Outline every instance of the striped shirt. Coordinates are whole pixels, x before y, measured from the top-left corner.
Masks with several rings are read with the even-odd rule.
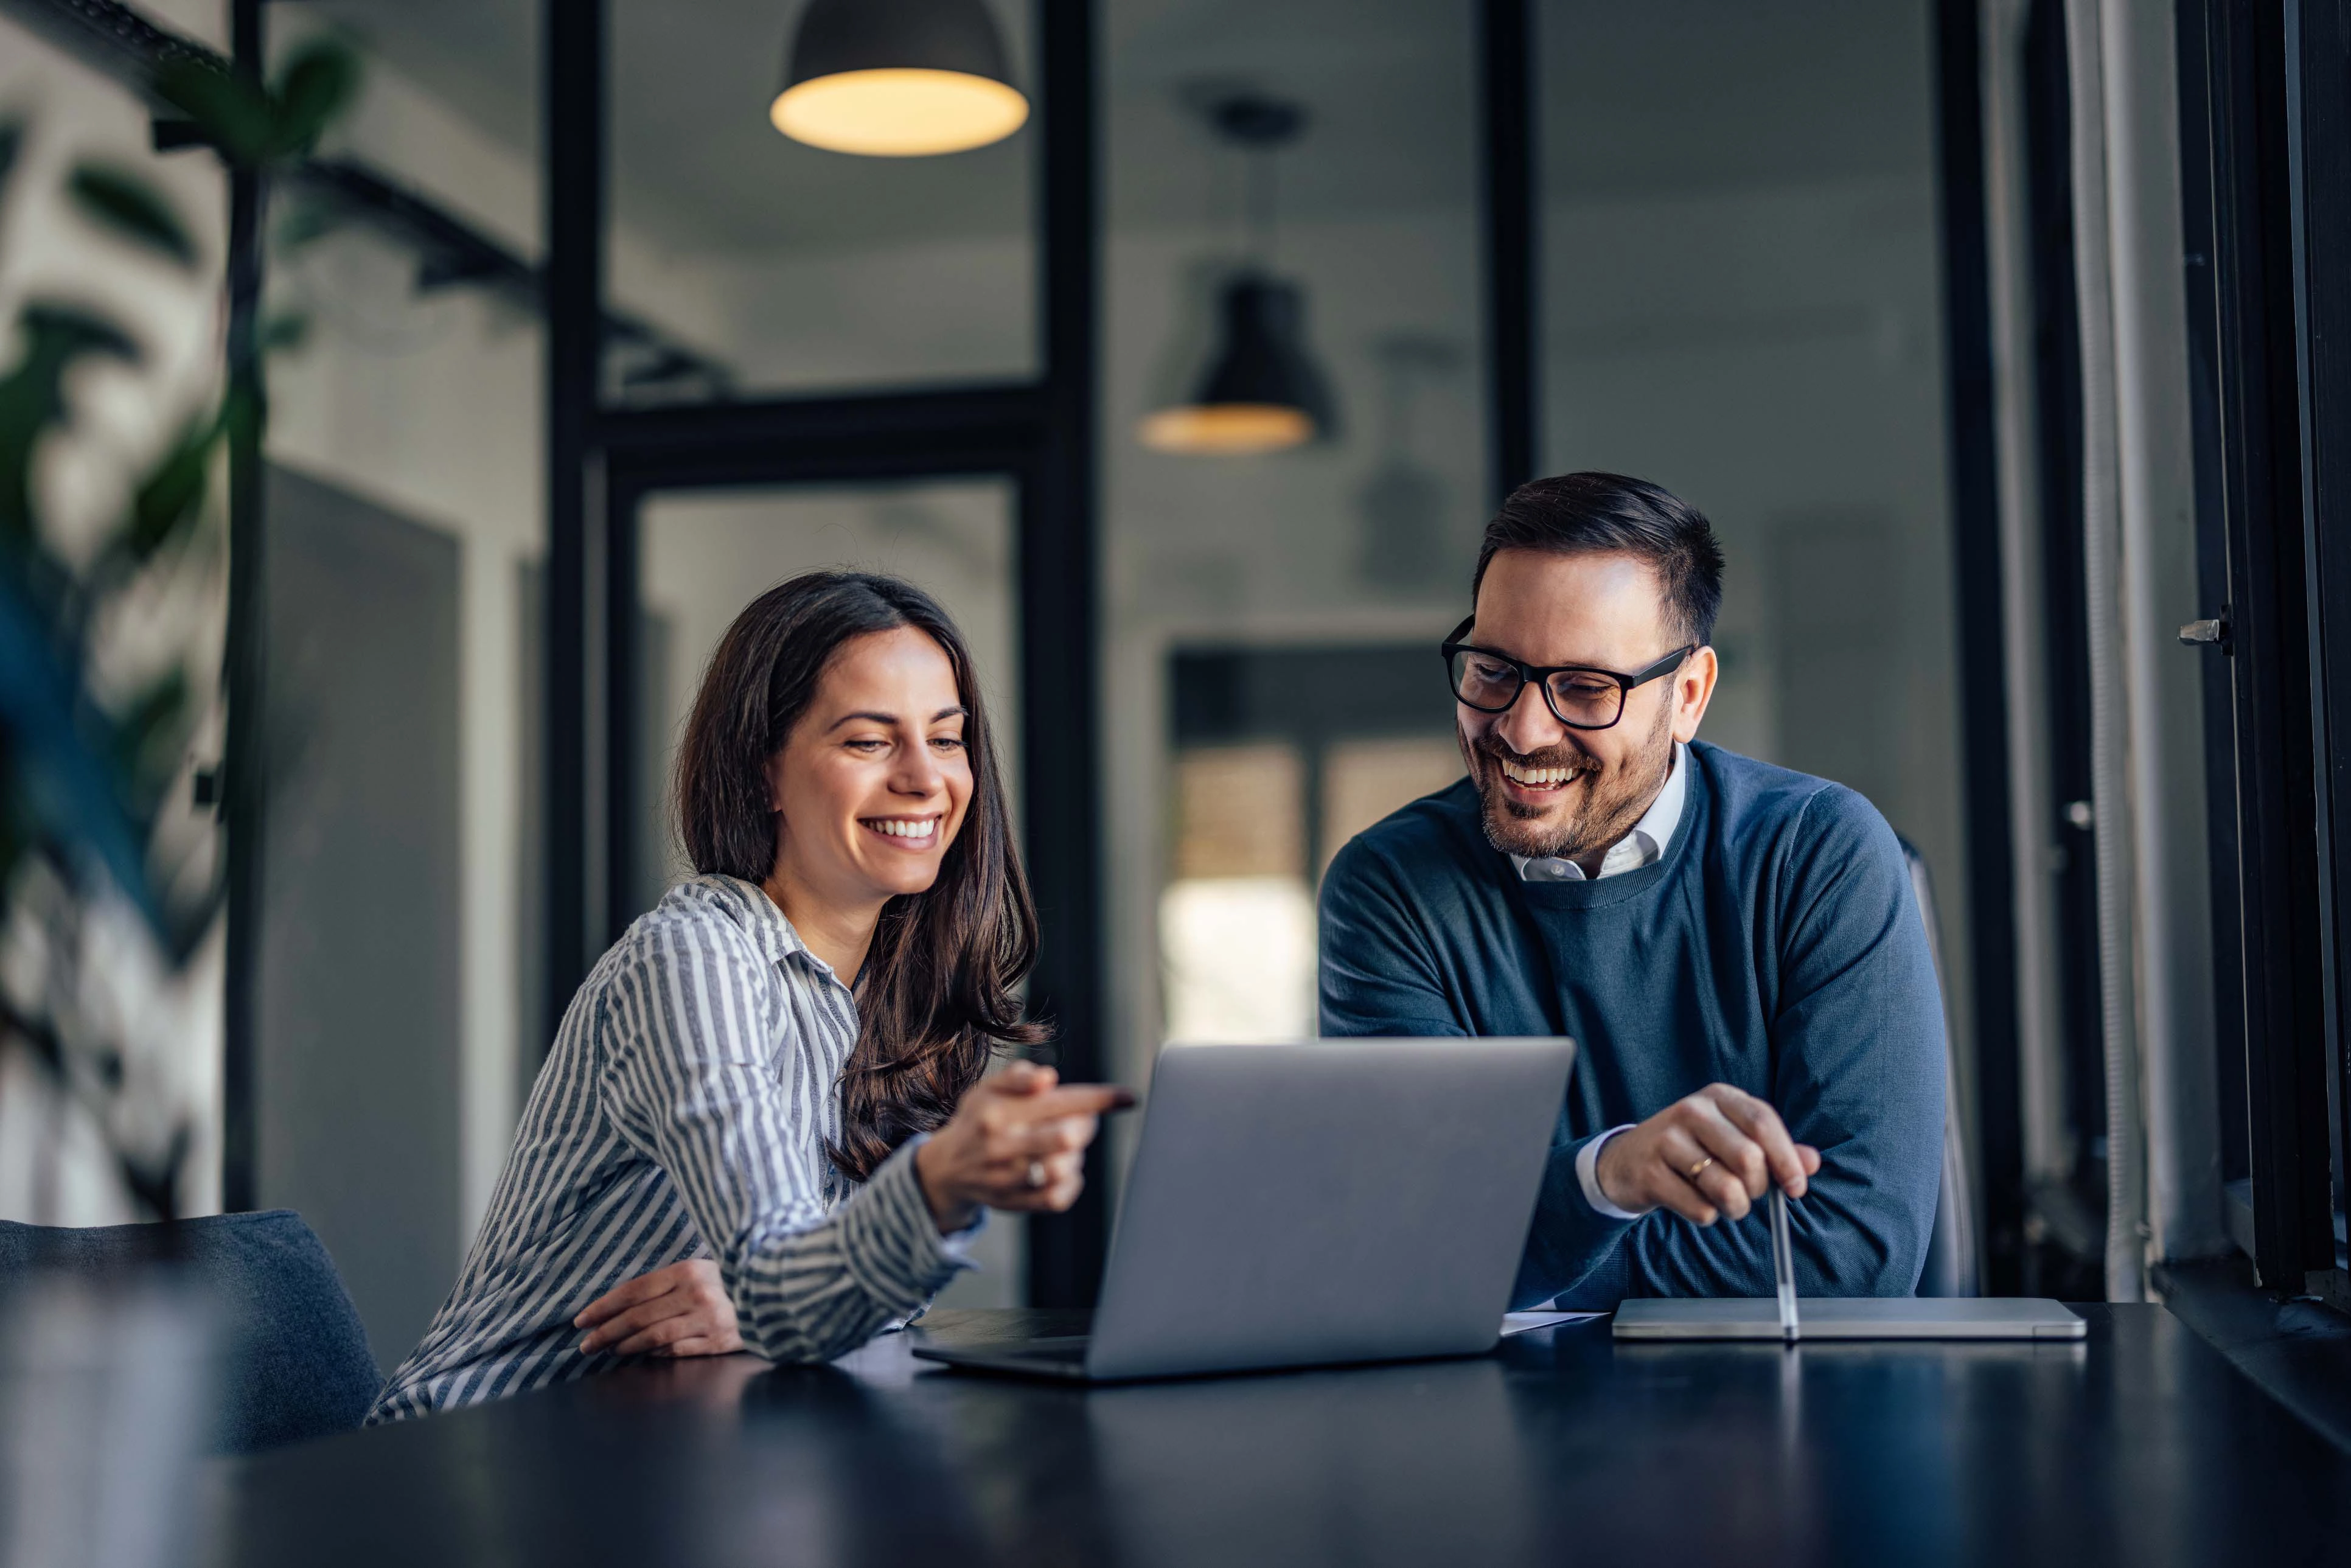
[[[915,1313],[962,1267],[970,1232],[942,1238],[917,1181],[911,1139],[860,1186],[838,1175],[824,1151],[840,1131],[839,1077],[858,1033],[852,994],[757,885],[710,875],[674,888],[604,956],[573,999],[528,1103],[511,1154],[458,1280],[419,1346],[394,1374],[369,1415],[371,1424],[495,1399],[615,1364],[610,1352],[583,1356],[572,1319],[592,1301],[625,1281],[688,1258],[716,1257],[747,1346],[773,1361],[812,1362],[837,1357]]]

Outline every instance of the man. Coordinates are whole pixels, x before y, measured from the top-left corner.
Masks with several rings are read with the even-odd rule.
[[[1854,791],[1696,741],[1719,670],[1708,639],[1720,599],[1721,553],[1705,517],[1655,485],[1584,472],[1522,486],[1488,527],[1473,584],[1473,615],[1445,645],[1468,779],[1402,810],[1348,843],[1322,889],[1321,1015],[1325,1036],[1571,1035],[1582,1043],[1512,1300],[1605,1309],[1630,1296],[1772,1294],[1769,1227],[1740,1223],[1773,1181],[1786,1188],[1800,1290],[1823,1295],[1910,1295],[1919,1276],[1935,1216],[1943,1135],[1944,1028],[1938,981],[1897,840],[1876,810]],[[1821,688],[1801,700],[1836,704],[1837,691]]]

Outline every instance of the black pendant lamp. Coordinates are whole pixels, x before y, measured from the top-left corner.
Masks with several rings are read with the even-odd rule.
[[[1243,455],[1272,452],[1301,445],[1329,430],[1332,412],[1325,383],[1304,348],[1304,299],[1300,287],[1273,277],[1266,266],[1271,251],[1272,206],[1270,154],[1299,135],[1306,118],[1299,105],[1243,94],[1209,104],[1209,122],[1222,138],[1250,154],[1250,257],[1219,288],[1217,348],[1192,400],[1146,414],[1137,426],[1138,440],[1156,451],[1197,455]]]
[[[783,88],[770,106],[769,120],[785,135],[821,149],[872,156],[911,157],[961,152],[998,141],[1026,123],[1030,106],[1013,82],[1001,38],[984,0],[810,0],[799,26],[786,65]]]
[[[1329,423],[1329,402],[1322,381],[1301,348],[1303,300],[1297,287],[1251,270],[1224,283],[1219,297],[1219,350],[1190,402],[1154,412],[1143,420],[1137,433],[1144,444],[1161,452],[1207,455],[1242,455],[1283,450],[1312,440]]]

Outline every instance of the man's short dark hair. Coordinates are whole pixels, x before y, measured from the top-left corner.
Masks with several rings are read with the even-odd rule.
[[[1619,475],[1585,471],[1532,480],[1513,490],[1486,528],[1473,581],[1473,601],[1494,556],[1504,549],[1529,549],[1558,554],[1623,553],[1647,564],[1657,579],[1672,632],[1686,643],[1708,643],[1721,600],[1722,552],[1709,523],[1700,512],[1657,486]]]

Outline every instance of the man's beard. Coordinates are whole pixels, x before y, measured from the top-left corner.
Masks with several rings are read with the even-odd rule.
[[[1672,767],[1671,709],[1664,707],[1642,745],[1615,769],[1595,774],[1599,760],[1569,742],[1521,756],[1488,733],[1464,744],[1481,801],[1481,823],[1487,839],[1499,852],[1531,859],[1577,859],[1605,850],[1631,831],[1661,789]],[[1523,768],[1562,768],[1578,769],[1583,775],[1561,787],[1565,821],[1557,819],[1560,807],[1526,809],[1507,799],[1500,768],[1504,758]]]

